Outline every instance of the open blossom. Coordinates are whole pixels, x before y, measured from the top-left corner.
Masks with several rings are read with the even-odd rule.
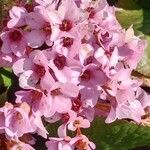
[[[94,143],[88,140],[88,138],[84,135],[81,135],[77,136],[73,138],[71,138],[67,136],[63,138],[50,138],[48,142],[46,142],[46,147],[47,145],[48,150],[65,150],[80,149],[78,150],[82,149],[81,150],[85,149],[88,150],[92,150],[96,149],[96,147]]]
[[[73,131],[74,131],[78,128],[89,128],[90,126],[90,122],[86,119],[81,118],[83,117],[77,117],[75,120],[69,123],[68,128],[69,129]]]
[[[55,82],[52,76],[49,71],[48,62],[48,61],[45,55],[40,50],[36,50],[32,52],[31,51],[29,58],[22,58],[15,62],[13,66],[13,70],[16,75],[20,76],[19,78],[20,82],[20,86],[23,88],[28,89],[32,89],[36,87],[39,81],[40,81],[40,87],[44,89],[46,89],[51,85],[49,84],[50,82],[52,86],[54,82]]]
[[[46,56],[48,60],[49,64],[49,66],[51,69],[52,72],[53,70],[53,75],[55,76],[55,80],[60,82],[63,83],[68,83],[66,82],[72,83],[76,85],[80,82],[78,80],[80,73],[81,69],[81,65],[77,60],[69,58],[63,55],[56,52],[54,48],[54,51],[53,48],[50,52],[50,50],[46,50],[42,52],[46,55]]]
[[[23,103],[19,106],[21,107],[15,107],[11,104],[7,103],[6,104],[3,108],[0,109],[3,110],[3,115],[0,116],[3,117],[3,121],[4,121],[2,125],[1,123],[1,127],[4,131],[5,129],[6,136],[7,136],[11,139],[16,139],[26,133],[32,132],[34,131],[30,122],[29,117],[30,107],[25,103]],[[22,126],[24,126],[25,124],[26,128],[22,128]]]
[[[6,150],[16,150],[20,149],[25,150],[34,150],[34,148],[30,145],[26,143],[27,142],[29,141],[27,139],[26,141],[25,143],[24,141],[20,140],[16,141],[12,140],[6,138],[5,135],[1,134],[3,135],[0,135],[0,142],[1,146],[0,144],[1,148],[2,148]]]
[[[57,83],[55,84],[54,85],[50,90],[50,95],[52,98],[52,105],[54,110],[59,113],[63,113],[63,112],[71,110],[72,105],[71,101],[71,97],[75,97],[77,96],[79,91],[78,92],[78,87],[73,85],[73,84],[68,83],[64,84]]]
[[[11,53],[9,54],[5,54],[1,52],[0,53],[0,67],[11,67],[16,59],[16,56]]]
[[[26,9],[23,7],[12,6],[14,7],[9,11],[9,15],[11,19],[8,21],[7,26],[9,28],[20,27],[26,25],[25,19],[28,14]]]
[[[35,0],[32,4],[24,3],[13,7],[9,12],[9,19],[7,25],[0,34],[0,67],[11,67],[14,74],[18,77],[19,85],[21,89],[15,93],[16,98],[14,105],[10,103],[6,103],[0,110],[0,139],[3,135],[5,140],[14,144],[8,149],[12,150],[20,149],[27,150],[35,150],[29,144],[33,145],[35,141],[29,140],[26,142],[21,139],[28,134],[38,134],[47,140],[48,134],[45,125],[58,122],[62,124],[57,129],[58,138],[50,137],[46,143],[47,150],[92,150],[96,149],[95,144],[88,139],[82,132],[82,128],[88,129],[95,116],[103,116],[106,118],[105,122],[110,123],[118,119],[130,119],[140,123],[142,118],[146,113],[150,106],[149,95],[140,88],[141,81],[132,79],[131,74],[138,64],[147,45],[145,41],[135,36],[132,25],[126,30],[122,28],[116,18],[114,7],[110,7],[105,0]],[[68,136],[68,130],[75,132],[72,138]]]
[[[44,42],[49,46],[50,46],[54,43],[52,43],[54,40],[58,35],[58,29],[54,26],[53,25],[50,17],[48,16],[47,11],[44,7],[40,6],[36,6],[34,9],[34,12],[30,12],[26,18],[26,24],[29,29],[29,31],[27,31],[25,35],[28,45],[29,46],[33,48],[37,48],[43,45],[44,43]],[[36,38],[36,39],[34,38],[35,36]]]
[[[0,129],[1,133],[5,133],[5,134],[8,139],[17,140],[25,134],[28,133],[36,132],[40,135],[44,137],[46,137],[47,132],[45,128],[42,123],[40,115],[35,113],[30,112],[31,110],[30,106],[26,103],[24,102],[20,104],[19,105],[21,106],[16,107],[9,103],[6,103],[4,107],[1,108],[1,114],[0,119],[4,121],[1,124]],[[25,128],[22,127],[25,126]]]
[[[20,103],[25,102],[29,104],[32,108],[33,111],[36,112],[40,113],[41,117],[42,115],[47,116],[52,116],[55,112],[55,110],[51,108],[53,107],[53,106],[51,97],[47,96],[40,90],[29,90],[23,91],[23,90],[21,91],[17,91],[15,94],[17,98],[16,99],[16,103]]]
[[[3,42],[2,47],[1,49],[4,54],[14,53],[15,55],[19,57],[23,56],[24,52],[25,54],[26,46],[27,44],[22,30],[13,28],[14,29],[11,29],[8,31],[3,32],[0,36]]]

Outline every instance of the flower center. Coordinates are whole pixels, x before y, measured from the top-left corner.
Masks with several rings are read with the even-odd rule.
[[[45,35],[51,35],[52,31],[51,26],[49,23],[45,23],[47,24],[43,27],[43,31],[47,34]]]
[[[75,120],[73,123],[73,124],[75,127],[79,127],[80,125],[81,124],[79,120]]]
[[[36,91],[37,90],[32,90],[31,93],[31,100],[35,101],[36,100],[40,100],[42,97],[42,92]]]
[[[80,77],[82,81],[88,81],[92,78],[91,77],[92,74],[90,70],[85,70],[81,75]]]
[[[89,18],[94,18],[95,14],[94,8],[93,7],[89,7],[85,10],[88,12],[89,12]]]
[[[23,117],[18,111],[16,114],[16,119],[18,120],[22,120],[23,118]]]
[[[46,72],[44,67],[36,64],[35,66],[35,70],[36,74],[40,77],[43,77],[44,76]]]
[[[56,56],[56,57],[53,61],[56,67],[60,70],[62,70],[66,64],[66,60],[65,56]]]
[[[22,39],[22,35],[20,31],[16,30],[13,31],[9,33],[9,37],[12,42],[17,42],[21,40]]]
[[[101,34],[101,37],[104,39],[109,37],[109,33],[107,31],[105,34]]]
[[[94,59],[94,57],[93,56],[89,56],[85,61],[84,65],[87,65],[92,63]]]
[[[65,37],[63,39],[63,46],[66,47],[70,47],[73,43],[73,38]]]
[[[54,96],[58,96],[62,94],[60,90],[60,88],[58,88],[56,89],[51,91],[51,95]]]
[[[82,104],[80,100],[79,99],[75,99],[72,103],[72,110],[76,112],[78,112]]]
[[[80,140],[76,142],[76,146],[75,144],[77,150],[87,150],[87,142],[82,141],[84,140]]]
[[[67,123],[68,122],[70,117],[68,113],[64,113],[66,114],[62,114],[61,121],[62,119],[63,123]]]
[[[29,55],[33,50],[34,49],[29,46],[27,46],[26,49],[26,54]]]
[[[17,143],[14,141],[13,141],[6,139],[6,138],[2,133],[0,136],[0,150],[10,150],[14,145],[15,144]]]
[[[62,21],[62,24],[60,24],[59,29],[62,31],[70,31],[72,27],[72,22],[70,20],[66,20],[66,19]]]

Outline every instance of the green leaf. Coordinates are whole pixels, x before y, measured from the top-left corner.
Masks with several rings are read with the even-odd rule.
[[[136,34],[141,36],[141,38],[143,38],[147,40],[148,46],[145,51],[144,55],[137,68],[137,71],[142,74],[146,76],[150,77],[150,16],[150,1],[148,0],[119,0],[118,4],[116,5],[120,8],[124,8],[119,10],[116,14],[119,21],[123,27],[123,28],[127,28],[133,24],[133,28],[134,28]],[[148,7],[145,6],[148,5]]]
[[[3,67],[1,70],[0,68],[0,76],[1,80],[0,78],[0,84],[2,84],[7,87],[10,87],[12,82],[11,75],[11,69],[7,68],[4,69]]]
[[[111,124],[105,124],[103,119],[98,118],[93,122],[91,127],[85,131],[85,133],[89,138],[91,140],[95,143],[97,147],[96,149],[99,150],[128,150],[137,147],[141,146],[150,145],[150,128],[134,124],[127,121],[117,121]]]
[[[13,79],[13,76],[11,70],[9,68],[5,68],[4,70],[4,68],[0,68],[0,106],[3,106],[5,102],[7,99],[7,90],[11,87]]]
[[[148,0],[138,0],[138,4],[145,8],[146,8],[150,9],[150,1]]]

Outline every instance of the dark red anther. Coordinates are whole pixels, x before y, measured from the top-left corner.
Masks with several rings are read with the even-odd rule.
[[[44,76],[46,72],[44,67],[40,65],[37,65],[36,63],[35,68],[34,70],[39,77],[43,77]]]
[[[12,31],[9,33],[9,37],[12,42],[18,42],[22,39],[22,35],[20,31],[17,30],[13,30],[15,31]]]
[[[56,67],[60,70],[62,70],[66,64],[66,57],[65,56],[61,56],[57,55],[53,61]]]
[[[67,123],[69,121],[70,117],[68,113],[64,113],[66,114],[62,114],[61,121],[62,119],[63,123]]]
[[[73,111],[78,112],[81,106],[82,106],[82,102],[78,99],[74,99],[76,100],[73,100],[72,105],[72,109]]]
[[[66,19],[62,21],[62,24],[60,24],[59,29],[62,31],[70,31],[72,27],[73,26],[71,21],[70,20],[66,20]]]
[[[80,79],[83,81],[89,81],[91,78],[92,72],[90,70],[86,70],[81,74]]]
[[[22,114],[20,112],[16,112],[16,115],[15,116],[17,120],[22,120],[23,118]]]
[[[43,93],[36,90],[32,90],[31,93],[31,100],[36,101],[36,100],[40,100],[41,99],[43,94],[41,94]]]
[[[75,144],[75,149],[78,150],[87,150],[88,146],[87,142],[85,140],[85,142],[81,139],[82,140],[78,140]]]
[[[83,44],[88,42],[85,37],[81,40],[82,45]]]
[[[47,35],[51,35],[52,31],[52,29],[50,23],[46,23],[43,28],[43,30],[46,34]]]
[[[110,58],[112,54],[112,52],[111,52],[107,50],[106,49],[105,54],[106,56]]]
[[[88,12],[89,12],[89,18],[94,18],[95,14],[96,14],[94,8],[93,7],[89,7],[85,10]]]
[[[27,46],[26,49],[26,54],[29,55],[33,50],[34,49],[29,46]]]
[[[56,89],[51,91],[51,95],[53,96],[57,96],[62,94],[60,90],[60,88],[58,88]]]
[[[101,34],[101,37],[104,39],[109,37],[109,33],[107,31],[105,34]]]
[[[91,64],[93,62],[94,58],[93,56],[90,56],[86,59],[85,64],[86,65]]]
[[[73,38],[65,37],[63,39],[63,46],[66,47],[70,47],[73,43]]]

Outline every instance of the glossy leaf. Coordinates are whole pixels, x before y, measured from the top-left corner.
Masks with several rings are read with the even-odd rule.
[[[92,126],[86,131],[86,135],[93,141],[96,143],[97,147],[96,149],[99,150],[128,150],[137,147],[148,145],[150,145],[150,128],[134,124],[135,123],[130,123],[127,121],[117,121],[111,124],[106,124],[104,123],[104,119],[101,119],[97,118],[92,124]]]

